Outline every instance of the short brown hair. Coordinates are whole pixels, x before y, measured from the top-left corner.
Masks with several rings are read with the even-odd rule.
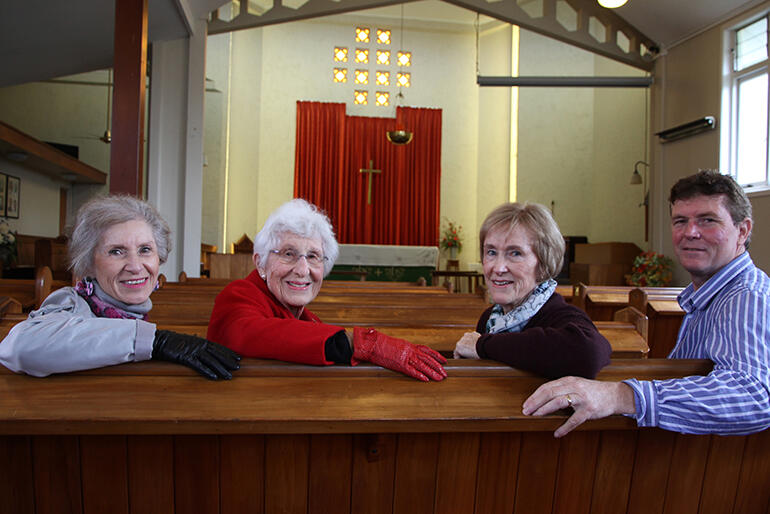
[[[702,170],[697,173],[683,178],[676,182],[671,189],[669,199],[670,209],[676,201],[689,199],[699,196],[722,196],[725,207],[728,211],[735,225],[737,225],[746,219],[752,219],[752,206],[742,187],[730,175],[725,175],[716,170]],[[751,234],[749,234],[744,244],[745,248],[749,248]]]
[[[479,237],[481,256],[483,261],[484,243],[487,235],[492,228],[500,228],[509,231],[521,224],[530,231],[535,238],[533,249],[538,260],[537,279],[538,283],[550,278],[554,278],[561,272],[565,250],[565,242],[557,224],[546,207],[536,203],[516,203],[503,204],[494,209],[485,219],[480,229]]]

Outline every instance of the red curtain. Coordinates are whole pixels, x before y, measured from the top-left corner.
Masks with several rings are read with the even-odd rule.
[[[436,245],[438,238],[440,186],[441,132],[441,109],[398,107],[396,119],[344,116],[345,104],[297,102],[297,141],[295,163],[295,197],[304,198],[325,210],[331,219],[340,243],[411,245]],[[384,133],[397,125],[415,133],[410,145],[398,146],[387,141]],[[367,204],[368,180],[372,181],[372,204]],[[372,167],[382,171],[377,174],[365,174],[358,170]]]

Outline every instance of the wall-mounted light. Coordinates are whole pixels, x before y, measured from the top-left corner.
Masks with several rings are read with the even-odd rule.
[[[648,204],[647,177],[647,171],[649,167],[649,164],[641,160],[640,160],[635,163],[633,172],[630,180],[630,184],[635,185],[643,184],[643,202],[638,205],[640,206]],[[638,167],[640,165],[644,165],[645,167],[643,174],[639,172]]]
[[[714,116],[706,116],[702,118],[668,129],[656,133],[662,143],[665,143],[688,137],[705,131],[714,130],[716,127],[716,120]]]

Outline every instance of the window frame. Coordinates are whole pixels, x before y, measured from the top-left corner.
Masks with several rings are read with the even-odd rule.
[[[737,171],[738,130],[739,98],[738,87],[741,82],[764,74],[768,76],[768,82],[767,143],[765,147],[765,181],[741,184],[747,194],[763,192],[770,195],[770,12],[762,12],[741,20],[724,30],[723,79],[722,110],[723,129],[721,133],[720,150],[720,168],[737,180],[739,179]],[[738,71],[733,70],[736,57],[737,35],[738,31],[764,18],[768,21],[766,26],[768,50],[768,57],[764,60]]]

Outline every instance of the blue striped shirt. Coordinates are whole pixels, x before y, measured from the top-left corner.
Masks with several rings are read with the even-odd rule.
[[[679,296],[678,301],[686,313],[679,331],[677,343],[668,358],[693,359],[710,359],[714,364],[712,372],[705,376],[692,376],[678,379],[643,381],[633,379],[625,381],[634,391],[636,402],[636,419],[639,426],[655,426],[676,432],[699,434],[709,433],[738,435],[758,432],[770,427],[770,278],[754,265],[748,253],[744,252],[720,270],[696,291],[691,283]]]

